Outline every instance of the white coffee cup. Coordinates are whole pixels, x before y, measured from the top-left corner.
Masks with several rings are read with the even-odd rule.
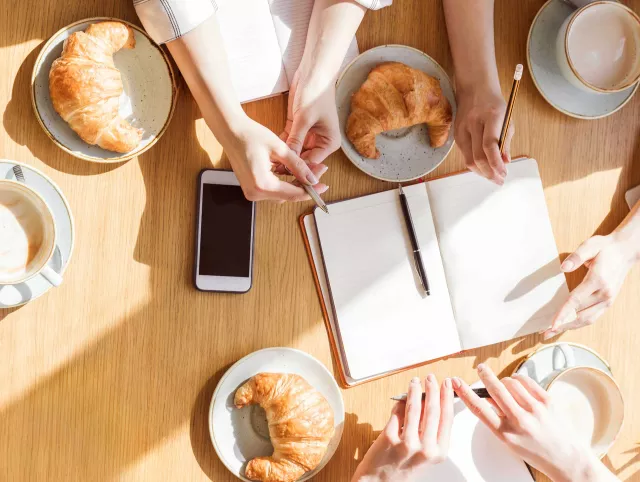
[[[610,93],[625,90],[640,80],[640,17],[629,8],[615,1],[596,1],[586,5],[567,18],[561,27],[556,42],[556,54],[559,67],[564,77],[572,84],[581,90],[593,93]]]
[[[56,247],[56,239],[55,222],[52,212],[44,199],[34,190],[25,184],[10,180],[0,180],[0,286],[23,283],[39,274],[54,286],[59,286],[62,282],[62,277],[48,266]]]
[[[567,344],[554,345],[552,362],[554,371],[544,382],[543,386],[551,396],[551,411],[555,412],[576,434],[584,442],[589,445],[596,456],[602,458],[614,443],[622,427],[624,419],[624,403],[621,391],[615,380],[608,374],[601,370],[587,366],[576,366],[572,347]]]

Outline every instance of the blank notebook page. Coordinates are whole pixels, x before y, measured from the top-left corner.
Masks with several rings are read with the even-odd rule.
[[[459,399],[454,404],[455,416],[451,436],[448,458],[442,463],[428,467],[414,478],[416,482],[535,482],[524,462],[518,458],[480,422],[463,404]]]
[[[568,292],[564,275],[561,271],[542,186],[535,159],[512,162],[508,167],[508,175],[504,186],[500,187],[470,172],[429,182],[427,186],[457,325],[463,350],[508,340],[547,328],[553,315],[567,298]]]
[[[460,346],[426,191],[424,185],[414,185],[405,189],[415,226],[431,288],[431,296],[424,297],[414,270],[413,254],[403,218],[397,189],[331,205],[329,216],[316,208],[315,216],[321,248],[336,319],[336,330],[346,358],[346,374],[355,379],[360,379],[416,364],[460,351]]]
[[[267,0],[217,0],[218,7],[217,16],[229,62],[231,79],[240,102],[245,102],[287,91],[289,87],[278,40]]]

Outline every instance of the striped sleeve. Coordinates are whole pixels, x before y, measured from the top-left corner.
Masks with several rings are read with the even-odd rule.
[[[174,40],[184,35],[198,26],[210,17],[218,8],[216,0],[133,0],[135,9],[146,31],[156,43],[161,44]],[[391,5],[392,0],[354,0],[368,9],[379,9]]]
[[[134,0],[134,7],[146,31],[156,43],[163,44],[181,37],[198,26],[213,15],[217,8],[216,0]]]

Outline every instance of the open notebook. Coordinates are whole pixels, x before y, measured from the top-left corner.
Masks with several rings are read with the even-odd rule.
[[[342,372],[344,385],[349,386],[462,351],[500,342],[542,330],[548,326],[553,315],[568,296],[568,288],[561,270],[536,161],[527,159],[511,163],[504,187],[498,187],[472,173],[465,173],[410,186],[405,189],[430,283],[431,296],[423,296],[415,273],[413,257],[396,189],[372,195],[331,204],[329,216],[317,209],[302,220],[333,346]]]
[[[241,103],[270,96],[288,91],[294,75],[302,58],[314,0],[215,0],[218,7],[217,15],[229,61],[232,80]],[[345,58],[345,64],[358,55],[358,48],[354,37]]]
[[[524,462],[513,454],[503,443],[469,411],[459,399],[454,402],[455,417],[451,435],[451,440],[447,459],[439,464],[428,467],[413,479],[417,482],[431,482],[435,481],[458,482],[534,482],[532,475]]]

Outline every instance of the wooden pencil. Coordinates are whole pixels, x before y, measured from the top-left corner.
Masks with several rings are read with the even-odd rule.
[[[518,64],[515,70],[512,87],[506,111],[499,140],[499,149],[501,154],[503,154],[505,142],[511,121],[513,109],[514,106],[523,72],[523,64]]]

